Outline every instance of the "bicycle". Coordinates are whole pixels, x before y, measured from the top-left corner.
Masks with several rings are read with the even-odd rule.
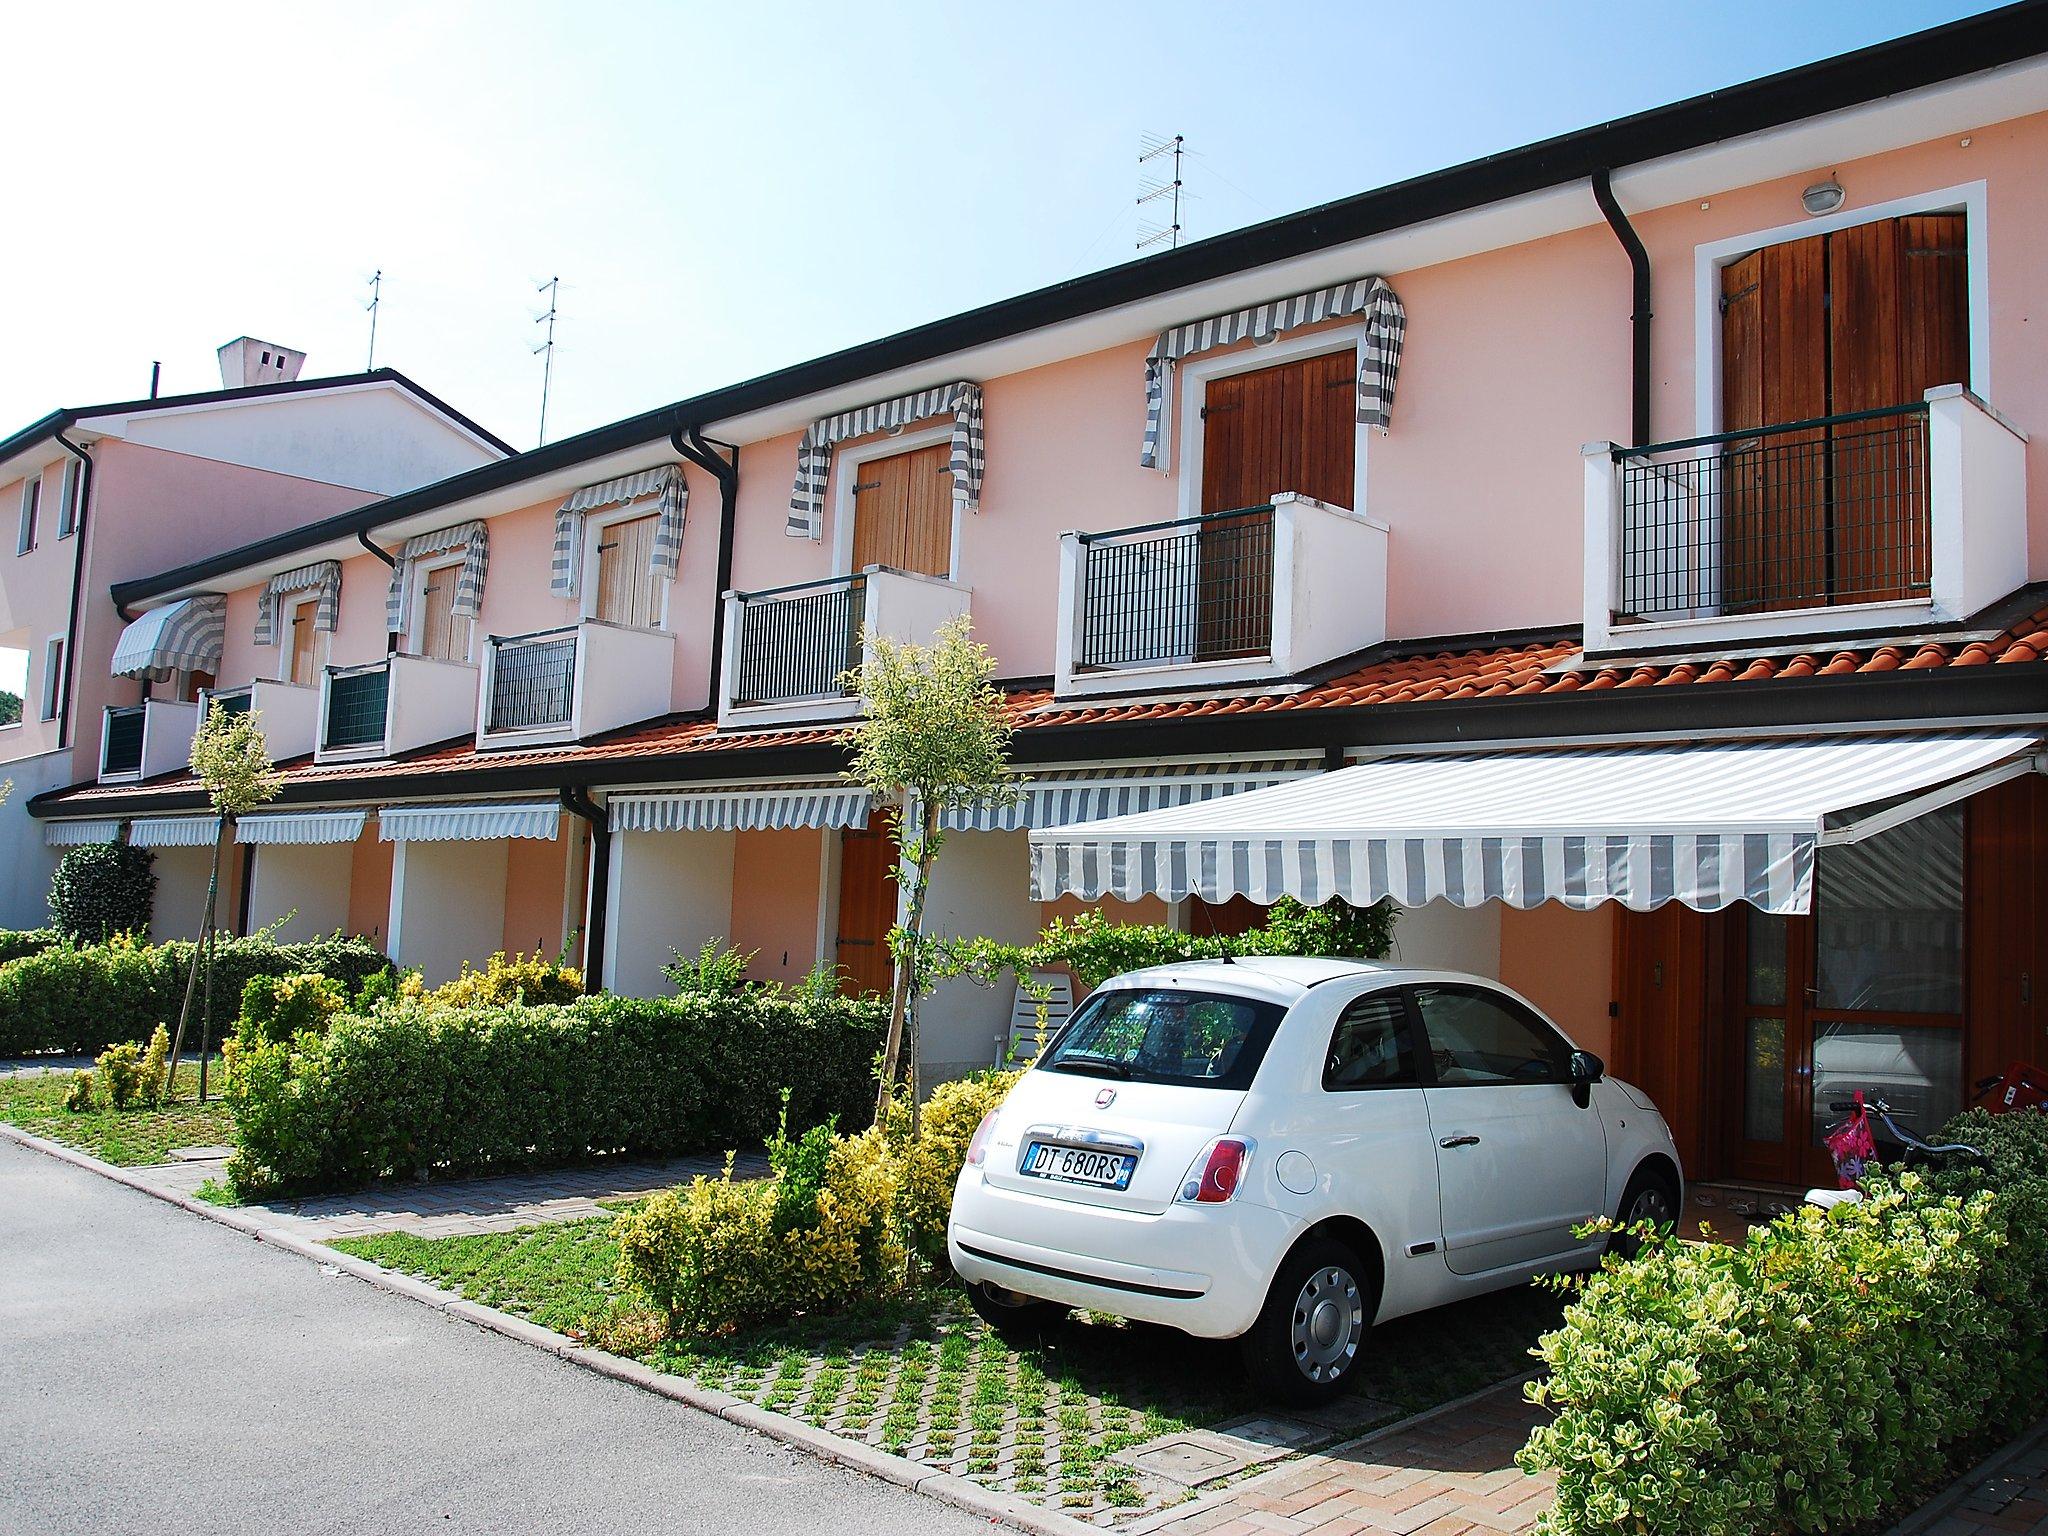
[[[1984,1157],[1982,1149],[1962,1143],[1929,1143],[1898,1124],[1888,1103],[1877,1097],[1866,1101],[1864,1093],[1858,1089],[1849,1100],[1830,1100],[1829,1110],[1847,1117],[1828,1131],[1823,1140],[1834,1160],[1839,1183],[1835,1190],[1809,1189],[1805,1202],[1824,1208],[1861,1201],[1861,1183],[1876,1154],[1876,1138],[1870,1124],[1873,1110],[1891,1139],[1903,1149],[1902,1165],[1913,1168],[1953,1156]]]

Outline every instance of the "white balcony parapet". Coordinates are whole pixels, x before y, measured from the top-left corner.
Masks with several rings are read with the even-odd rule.
[[[859,714],[859,700],[839,680],[866,661],[860,637],[865,633],[901,643],[928,643],[943,624],[970,611],[971,589],[950,580],[878,565],[847,576],[750,592],[730,591],[724,594],[724,630],[718,714],[720,726],[760,726],[848,718]]]
[[[396,652],[374,663],[326,667],[322,685],[315,761],[320,763],[354,761],[394,756],[475,732],[479,670],[475,665]]]
[[[1386,639],[1388,527],[1368,516],[1288,491],[1262,506],[1103,532],[1063,532],[1054,682],[1059,697],[1127,693],[1191,685],[1232,685],[1274,680],[1367,648]]]
[[[675,640],[668,632],[588,619],[576,624],[523,635],[489,637],[478,703],[477,745],[480,749],[525,746],[580,739],[663,715],[671,706]]]
[[[317,740],[321,688],[272,679],[258,679],[239,688],[209,688],[201,691],[198,707],[203,718],[217,701],[234,713],[255,713],[273,762],[279,762],[312,754]]]
[[[199,722],[199,709],[196,703],[152,699],[132,705],[107,707],[104,712],[98,780],[102,782],[129,782],[148,779],[189,768],[191,744]]]
[[[2028,570],[2024,432],[1958,384],[1931,389],[1921,403],[1633,448],[1602,442],[1585,445],[1585,649],[1595,655],[1656,645],[1736,643],[1817,631],[1862,632],[1967,620],[2026,583]]]

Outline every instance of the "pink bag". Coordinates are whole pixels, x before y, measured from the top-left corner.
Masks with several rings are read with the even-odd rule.
[[[1875,1157],[1876,1148],[1861,1090],[1854,1094],[1854,1107],[1847,1120],[1826,1134],[1824,1143],[1830,1152],[1837,1171],[1839,1187],[1846,1190],[1857,1187],[1869,1162]]]

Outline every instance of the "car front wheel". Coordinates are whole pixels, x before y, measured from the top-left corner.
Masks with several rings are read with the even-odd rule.
[[[1331,1238],[1315,1238],[1298,1246],[1281,1266],[1258,1319],[1239,1342],[1248,1373],[1263,1392],[1286,1402],[1308,1405],[1330,1402],[1349,1388],[1377,1303],[1365,1267],[1349,1247]]]
[[[1679,1220],[1678,1191],[1668,1175],[1652,1166],[1637,1170],[1623,1193],[1616,1215],[1617,1230],[1609,1237],[1608,1251],[1626,1260],[1633,1260],[1642,1250],[1643,1240],[1633,1229],[1647,1223],[1659,1232],[1668,1231]]]

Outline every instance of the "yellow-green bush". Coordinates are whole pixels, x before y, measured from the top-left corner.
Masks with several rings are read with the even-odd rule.
[[[302,973],[280,977],[253,976],[243,988],[236,1036],[244,1050],[258,1045],[286,1042],[303,1030],[324,1032],[330,1020],[348,1007],[347,991],[341,982],[316,973]]]
[[[622,1275],[640,1288],[666,1315],[672,1333],[712,1333],[730,1325],[843,1306],[853,1298],[884,1294],[900,1283],[904,1256],[889,1219],[896,1184],[893,1157],[881,1134],[872,1130],[854,1138],[831,1137],[809,1219],[792,1221],[784,1186],[795,1171],[786,1159],[769,1180],[744,1181],[699,1178],[688,1186],[654,1196],[618,1219]],[[813,1137],[783,1147],[802,1148]]]
[[[896,1199],[896,1221],[904,1242],[926,1264],[940,1270],[947,1265],[946,1230],[952,1194],[974,1132],[986,1114],[1000,1104],[1022,1073],[1018,1071],[986,1071],[939,1086],[924,1105],[919,1137],[910,1141],[908,1107],[898,1103],[887,1122],[891,1142],[898,1152],[901,1182]]]
[[[584,994],[583,979],[577,971],[539,953],[510,955],[500,950],[491,956],[484,971],[476,971],[465,962],[460,976],[426,994],[429,1006],[449,1008],[515,1005],[569,1004]]]
[[[93,1077],[109,1108],[116,1110],[153,1107],[161,1101],[169,1050],[168,1033],[163,1025],[158,1025],[152,1037],[146,1058],[143,1048],[132,1041],[110,1046],[97,1057]]]

